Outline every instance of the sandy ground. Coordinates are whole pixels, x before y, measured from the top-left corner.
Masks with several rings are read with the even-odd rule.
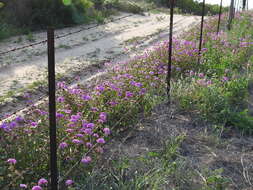
[[[168,38],[169,30],[169,15],[162,13],[156,14],[146,13],[145,16],[141,15],[130,15],[126,13],[122,13],[113,19],[123,17],[125,18],[91,29],[87,30],[56,40],[55,44],[56,50],[56,72],[62,75],[66,75],[71,72],[78,72],[81,77],[88,76],[86,72],[79,72],[84,70],[92,64],[102,64],[110,60],[119,61],[123,59],[128,59],[132,56],[157,42]],[[0,57],[0,87],[1,85],[0,97],[9,93],[7,92],[23,89],[37,81],[40,81],[46,78],[47,70],[47,51],[46,43],[29,48],[10,53]],[[46,39],[46,32],[32,34],[32,37],[24,36],[20,36],[12,38],[0,43],[0,48],[1,52],[31,43],[31,38],[36,42]],[[199,17],[193,16],[189,16],[175,15],[175,28],[174,26],[175,35],[177,35],[199,21]],[[77,27],[61,29],[56,31],[56,36],[79,30],[90,26],[77,26]],[[16,99],[15,105],[20,104]],[[127,53],[125,48],[131,49]],[[99,71],[93,69],[94,74]],[[2,108],[0,112],[6,112]],[[90,76],[91,72],[87,72]]]

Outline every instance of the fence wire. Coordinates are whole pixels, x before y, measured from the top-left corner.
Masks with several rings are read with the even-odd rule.
[[[55,37],[55,39],[60,39],[77,33],[104,25],[123,19],[129,17],[133,16],[136,14],[132,14],[125,16],[117,18],[118,19],[112,19],[111,21],[101,24],[94,25],[87,28],[83,28],[79,30],[65,34],[61,35]],[[21,47],[17,47],[10,50],[4,52],[0,52],[0,56],[3,55],[20,50],[35,46],[41,44],[45,43],[48,41],[46,40],[42,40],[44,41],[34,42],[36,43],[26,45]],[[142,100],[141,98],[140,98],[135,101],[136,106],[132,107],[132,109],[130,109],[114,124],[111,128],[111,130],[114,130],[122,121],[129,113],[133,111],[138,104],[139,107]],[[61,176],[59,176],[59,181],[58,179],[59,185],[81,162],[81,160],[79,160],[71,167]],[[86,152],[81,156],[84,157],[88,155],[90,153],[97,147],[99,143],[96,143]],[[23,171],[19,176],[13,179],[13,182],[22,177],[22,173],[23,174],[29,171],[29,169]],[[47,97],[49,96],[47,95],[43,95],[36,101],[41,101]],[[11,114],[13,115],[19,112],[24,109],[21,109]],[[3,187],[0,188],[3,189],[8,188],[8,186],[7,186]],[[67,135],[62,139],[67,138],[68,135]],[[33,106],[29,106],[27,110]],[[109,139],[106,143],[110,142],[110,140]],[[105,137],[105,135],[104,135],[100,137]]]
[[[79,30],[71,32],[61,35],[55,37],[55,39],[59,39],[75,34],[80,33],[80,32],[88,30],[111,23],[121,20],[125,18],[131,17],[135,15],[136,14],[132,14],[124,16],[114,19],[111,19],[110,21],[100,24],[96,24],[96,25],[84,28],[82,28]],[[0,52],[0,56],[2,56],[6,54],[20,50],[25,49],[42,44],[46,43],[47,41],[47,39],[37,42],[26,45],[20,47],[16,47],[12,49],[2,52]]]
[[[130,15],[123,16],[115,19],[111,19],[110,21],[100,24],[96,24],[96,25],[84,28],[82,28],[79,30],[72,32],[61,35],[55,37],[55,39],[59,39],[72,35],[88,30],[111,23],[127,18],[134,16],[136,14],[128,14]],[[6,54],[20,50],[25,49],[42,44],[47,43],[47,39],[42,41],[41,41],[26,45],[21,47],[17,47],[10,50],[4,52],[0,52],[0,56],[2,56]],[[41,96],[35,101],[40,102],[47,97],[48,97],[48,94],[46,94]],[[9,114],[11,115],[15,115],[25,109],[24,108],[23,106],[22,108],[11,113]],[[1,119],[0,117],[0,123],[4,120],[8,119],[10,117],[6,118],[2,117]],[[33,106],[28,106],[28,110],[31,107]],[[26,105],[25,107],[27,107]]]

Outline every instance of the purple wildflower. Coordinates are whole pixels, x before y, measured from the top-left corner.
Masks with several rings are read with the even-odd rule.
[[[74,129],[66,129],[66,132],[70,133],[74,132]]]
[[[17,160],[13,158],[9,158],[7,161],[7,163],[15,165],[17,162]]]
[[[103,92],[105,90],[104,86],[100,85],[96,87],[96,90],[100,91],[98,92]]]
[[[41,178],[38,182],[38,183],[39,186],[43,185],[47,185],[48,183],[48,182],[45,178]]]
[[[85,164],[89,164],[92,160],[90,156],[85,156],[87,157],[82,158],[81,162]]]
[[[65,82],[58,82],[57,85],[58,88],[66,88],[66,86]]]
[[[25,184],[20,184],[20,186],[19,184],[20,188],[27,188],[27,185]]]
[[[25,119],[23,117],[19,116],[18,116],[15,118],[16,122],[21,122]]]
[[[70,121],[74,123],[78,122],[78,121],[81,117],[81,116],[77,114],[78,115],[72,115]]]
[[[73,111],[69,110],[65,109],[67,110],[65,110],[63,111],[67,114],[69,114]]]
[[[87,128],[89,128],[93,129],[95,126],[95,124],[93,123],[88,123],[87,126]]]
[[[99,119],[103,121],[104,123],[106,121],[107,117],[106,113],[105,112],[101,112],[99,116]]]
[[[12,129],[16,127],[17,125],[18,124],[14,121],[13,121],[9,123],[9,127]]]
[[[92,99],[91,96],[87,95],[82,95],[82,99],[86,101],[88,101]]]
[[[106,135],[110,135],[111,133],[110,129],[108,128],[104,128],[103,131]]]
[[[223,82],[226,82],[230,79],[228,77],[224,76],[222,79]]]
[[[71,141],[76,144],[82,144],[84,142],[82,140],[74,139]]]
[[[38,186],[33,186],[32,190],[42,190],[42,187]]]
[[[57,98],[57,102],[62,103],[66,100],[65,99],[63,96],[61,96]]]
[[[130,83],[132,86],[141,87],[143,85],[139,82],[131,81]]]
[[[140,91],[140,95],[144,95],[146,93],[147,89],[146,88],[142,88]]]
[[[112,106],[114,106],[118,104],[116,101],[111,101],[108,103]]]
[[[100,138],[95,141],[100,144],[104,144],[105,142],[104,138]]]
[[[207,82],[207,85],[211,85],[212,83],[211,79],[210,81],[209,79]]]
[[[0,126],[0,129],[2,129],[6,131],[8,128],[9,127],[7,122],[3,122]]]
[[[82,127],[86,128],[88,123],[86,122],[88,121],[83,120],[82,123]]]
[[[77,134],[74,136],[81,138],[85,135],[82,134]]]
[[[66,186],[70,186],[74,184],[74,181],[69,179],[70,180],[66,180],[65,183]]]
[[[68,147],[68,144],[65,142],[61,142],[59,145],[60,150],[61,149],[65,149],[64,148]]]
[[[92,144],[89,142],[87,142],[86,145],[89,149],[90,148],[92,147]]]
[[[59,118],[63,118],[64,116],[64,114],[60,113],[56,113],[56,117]]]
[[[133,97],[134,94],[132,92],[128,91],[126,93],[126,97],[128,98]]]
[[[31,126],[36,127],[37,127],[38,123],[36,122],[31,122]]]
[[[93,107],[92,106],[91,111],[96,112],[100,111],[99,110],[97,107]]]
[[[93,133],[92,130],[93,129],[88,128],[86,129],[84,129],[83,132],[88,135],[91,135]]]

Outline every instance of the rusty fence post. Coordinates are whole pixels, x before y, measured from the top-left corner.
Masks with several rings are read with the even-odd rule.
[[[219,16],[218,21],[217,32],[217,36],[218,34],[220,29],[221,17],[222,12],[223,0],[221,0],[220,5]]]
[[[51,186],[51,190],[58,190],[58,179],[57,158],[57,147],[56,132],[57,134],[56,125],[56,103],[55,96],[56,98],[55,92],[56,94],[55,77],[55,57],[54,36],[54,29],[52,28],[48,28],[47,34],[48,52],[48,80],[49,100],[49,122],[50,142],[50,172]]]
[[[203,30],[204,22],[205,8],[205,0],[203,0],[202,11],[201,25],[200,34],[199,47],[199,51],[198,56],[199,54],[198,59],[198,63],[200,63],[200,57],[202,49],[203,35]]]
[[[234,0],[231,0],[230,8],[229,15],[228,25],[227,26],[228,30],[231,30],[231,27],[232,21],[234,17]]]
[[[170,0],[170,28],[169,41],[168,58],[168,63],[167,80],[167,92],[169,103],[170,103],[171,84],[171,79],[172,63],[172,51],[173,35],[173,26],[174,8],[175,0]]]

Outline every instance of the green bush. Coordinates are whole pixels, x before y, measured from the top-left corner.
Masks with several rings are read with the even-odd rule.
[[[91,20],[95,20],[99,22],[103,22],[104,18],[113,12],[112,8],[118,7],[118,0],[1,0],[0,5],[0,23],[2,27],[0,29],[0,40],[14,35],[22,33],[23,30],[28,30],[30,31],[44,29],[51,25],[58,28],[72,25],[77,24],[87,23],[91,21]]]
[[[129,12],[133,13],[138,14],[142,12],[143,12],[142,8],[135,3],[129,2],[119,1],[116,6],[117,9],[124,12]]]
[[[174,2],[176,3],[176,7],[180,9],[183,13],[188,13],[196,15],[201,15],[202,13],[202,2],[198,2],[193,0],[178,0]],[[218,5],[214,5],[206,4],[205,13],[205,14],[214,15],[218,14],[219,12],[219,7]],[[149,0],[147,1],[152,1],[157,4],[159,5],[166,6],[170,6],[170,1],[166,0]],[[222,10],[227,12],[228,8],[226,8]]]
[[[53,0],[9,0],[11,1],[3,0],[5,5],[1,11],[1,23],[2,23],[16,27],[28,27],[32,29],[38,29],[45,28],[50,25],[53,25],[57,27],[88,22],[92,18],[97,16],[98,12],[97,10],[102,9],[104,5],[104,0]]]

